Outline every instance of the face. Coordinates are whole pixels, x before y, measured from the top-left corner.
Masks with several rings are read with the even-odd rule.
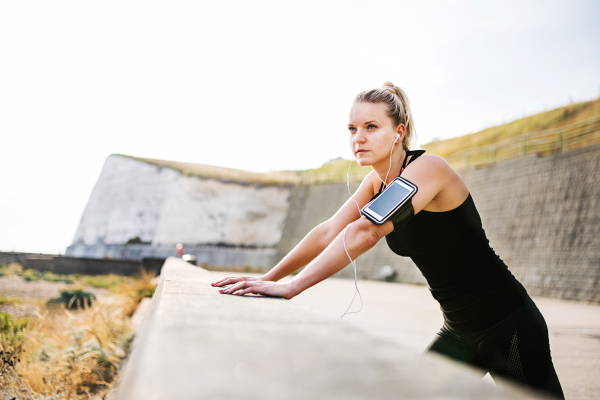
[[[350,135],[350,145],[358,164],[362,166],[369,165],[374,166],[379,163],[389,163],[391,147],[400,132],[400,139],[395,143],[394,152],[399,148],[402,148],[401,143],[404,133],[404,125],[394,126],[393,121],[386,115],[387,109],[385,103],[378,103],[360,102],[353,105],[350,111],[348,128]]]

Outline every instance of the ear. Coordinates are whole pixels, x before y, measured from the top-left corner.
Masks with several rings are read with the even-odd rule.
[[[399,124],[397,128],[397,133],[396,140],[393,142],[395,143],[399,143],[397,142],[402,141],[405,135],[406,129],[404,125],[405,124]]]

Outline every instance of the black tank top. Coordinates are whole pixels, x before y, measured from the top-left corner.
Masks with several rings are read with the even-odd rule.
[[[459,333],[470,333],[483,330],[496,324],[519,308],[527,297],[527,292],[511,273],[505,264],[490,246],[470,192],[465,201],[455,209],[443,212],[420,211],[401,228],[387,235],[386,240],[391,250],[399,255],[410,257],[420,270],[427,281],[433,297],[439,302],[448,328]],[[423,153],[412,156],[411,162]]]

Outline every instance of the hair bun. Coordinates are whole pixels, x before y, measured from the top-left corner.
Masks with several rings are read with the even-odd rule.
[[[402,92],[400,88],[396,87],[393,83],[389,82],[385,82],[382,87],[381,89],[382,89],[389,92],[393,94],[399,98],[402,96]]]

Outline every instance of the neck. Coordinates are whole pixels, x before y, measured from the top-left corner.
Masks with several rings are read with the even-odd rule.
[[[386,186],[395,178],[400,175],[401,169],[402,164],[406,156],[406,152],[401,144],[399,147],[395,147],[391,155],[391,168],[390,165],[390,158],[389,156],[382,160],[376,164],[372,165],[373,170],[375,171],[379,178]]]

